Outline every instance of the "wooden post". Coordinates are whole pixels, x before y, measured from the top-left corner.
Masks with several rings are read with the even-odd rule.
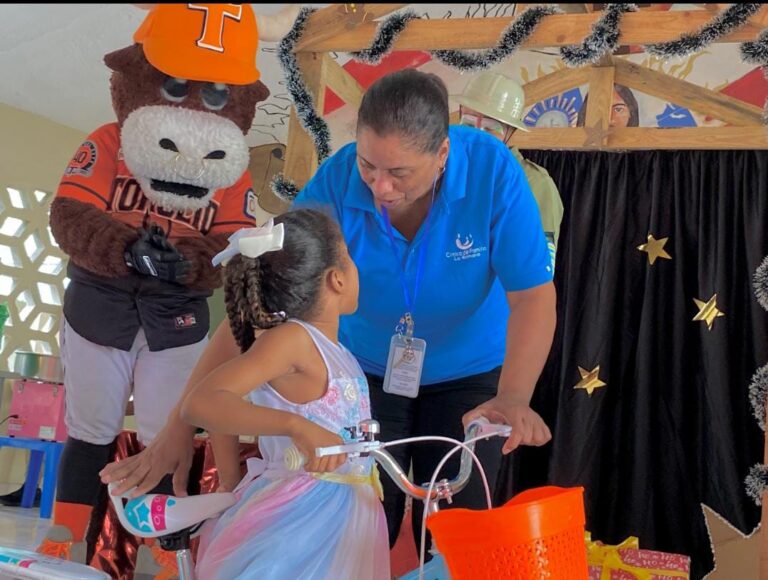
[[[614,67],[596,65],[591,68],[589,79],[589,89],[584,127],[588,129],[598,129],[603,132],[597,144],[601,148],[606,147],[608,143],[608,137],[607,132],[609,128],[613,103],[614,81]]]
[[[311,177],[318,166],[318,162],[313,139],[304,129],[301,125],[296,114],[295,107],[292,107],[289,123],[284,172],[285,177],[293,181],[301,189]],[[322,115],[324,104],[326,88],[325,73],[329,55],[321,53],[299,53],[297,57],[298,64],[304,80],[309,91],[312,95],[317,114]]]
[[[337,61],[326,55],[325,73],[326,85],[331,90],[349,106],[359,110],[365,91],[356,79],[349,74]]]

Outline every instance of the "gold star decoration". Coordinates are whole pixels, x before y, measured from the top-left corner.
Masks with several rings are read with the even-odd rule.
[[[584,389],[591,396],[595,389],[606,386],[606,384],[598,378],[600,367],[598,364],[592,371],[588,371],[579,366],[578,369],[581,376],[581,381],[574,386],[574,389]]]
[[[587,132],[587,137],[583,143],[583,147],[588,148],[601,148],[603,145],[603,138],[609,133],[603,129],[603,123],[601,119],[595,123],[593,127],[584,127],[586,134]]]
[[[694,299],[695,305],[699,308],[699,312],[693,318],[694,321],[706,321],[709,330],[711,331],[715,319],[722,316],[725,316],[724,312],[720,311],[717,307],[717,294],[714,294],[710,300],[706,302],[696,299]]]
[[[668,240],[668,238],[664,238],[656,240],[652,234],[648,234],[647,243],[641,245],[636,248],[641,251],[647,252],[649,264],[653,265],[657,258],[671,259],[671,256],[664,250],[664,246]]]

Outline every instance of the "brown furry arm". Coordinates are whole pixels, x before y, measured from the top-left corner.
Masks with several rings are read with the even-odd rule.
[[[174,246],[184,258],[191,262],[190,273],[185,285],[196,290],[214,290],[222,285],[221,267],[214,267],[211,263],[212,258],[228,245],[228,236],[219,234],[210,234],[199,238],[192,237],[188,238],[181,238],[173,242]]]
[[[108,216],[105,212],[90,204],[64,197],[56,197],[51,204],[50,219],[51,230],[59,246],[76,265],[98,275],[113,278],[129,274],[132,270],[125,264],[124,253],[127,247],[138,239],[138,233],[135,229]]]

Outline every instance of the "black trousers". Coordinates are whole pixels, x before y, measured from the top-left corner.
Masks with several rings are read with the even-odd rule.
[[[383,377],[367,375],[370,388],[372,416],[380,422],[383,441],[426,435],[438,435],[463,440],[464,431],[461,419],[465,413],[496,395],[501,367],[491,371],[447,382],[421,387],[419,395],[414,399],[386,393],[382,389]],[[419,442],[387,448],[407,473],[412,464],[415,484],[428,483],[441,459],[454,446],[441,442]],[[393,546],[398,536],[405,509],[405,495],[382,469],[381,479],[384,491],[384,507],[387,520],[390,546]],[[502,438],[478,441],[475,451],[486,473],[492,498],[502,457],[501,452]],[[467,487],[454,497],[450,507],[463,507],[473,509],[487,509],[487,504],[482,478],[475,467]],[[423,502],[413,501],[412,524],[417,547],[420,541]],[[438,477],[450,479],[457,476],[460,462],[460,452],[456,452],[444,466]],[[425,549],[430,547],[429,533]],[[447,505],[442,501],[441,508]]]

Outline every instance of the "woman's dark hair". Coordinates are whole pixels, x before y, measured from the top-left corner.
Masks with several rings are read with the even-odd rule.
[[[312,209],[300,209],[285,213],[275,218],[275,225],[282,223],[284,230],[283,249],[264,253],[257,258],[251,258],[238,254],[231,259],[225,268],[224,275],[225,304],[232,332],[243,353],[254,343],[254,330],[271,328],[285,321],[287,317],[306,318],[313,314],[323,282],[324,274],[329,268],[340,265],[340,243],[343,238],[336,222],[324,212]]]
[[[378,136],[386,136],[394,133],[409,141],[421,152],[436,153],[448,134],[449,118],[448,90],[442,80],[436,75],[412,69],[404,69],[384,76],[369,87],[365,93],[358,112],[357,129],[364,127],[371,128]]]
[[[629,110],[630,114],[628,121],[627,127],[639,127],[639,105],[634,95],[630,89],[622,85],[615,84],[614,87],[615,91],[619,94]],[[577,126],[584,127],[588,96],[588,93],[584,99],[582,106],[578,114],[577,122]]]

